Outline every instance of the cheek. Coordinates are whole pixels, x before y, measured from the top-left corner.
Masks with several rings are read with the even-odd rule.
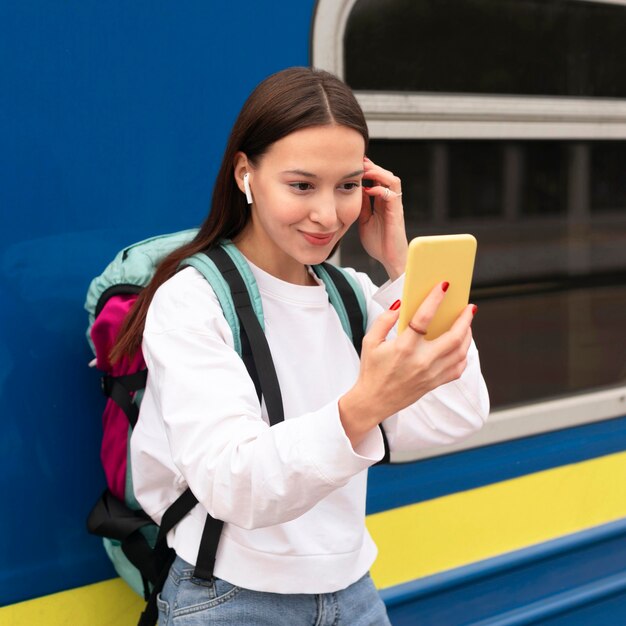
[[[361,211],[362,203],[362,197],[360,193],[347,198],[345,202],[341,204],[339,214],[340,219],[345,226],[350,226],[358,217]]]
[[[263,196],[262,202],[259,202],[257,207],[260,219],[268,226],[279,227],[287,226],[302,219],[303,210],[300,202],[290,194],[272,194]]]
[[[281,200],[279,206],[280,207],[276,214],[281,222],[285,225],[289,225],[298,223],[304,219],[309,213],[309,208],[301,199],[285,195]]]

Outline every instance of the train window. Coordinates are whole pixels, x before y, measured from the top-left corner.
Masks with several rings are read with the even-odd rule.
[[[312,63],[344,78],[353,88],[367,118],[371,139],[369,155],[402,177],[408,235],[472,231],[480,241],[472,298],[480,305],[474,328],[494,410],[488,426],[466,446],[474,446],[623,415],[626,389],[626,334],[623,329],[626,306],[626,65],[626,0],[317,0],[312,36]],[[386,280],[382,268],[363,253],[356,232],[349,232],[341,247],[341,262],[367,272],[377,283]]]
[[[626,378],[624,315],[626,308],[626,195],[623,190],[626,167],[626,141],[604,142],[479,140],[475,141],[373,140],[369,150],[371,158],[391,169],[403,179],[406,217],[409,237],[433,233],[472,232],[477,236],[479,247],[472,298],[481,308],[474,325],[494,407],[523,403],[619,383]],[[384,271],[363,252],[353,229],[342,245],[342,262],[368,272],[379,283],[386,279]]]
[[[541,0],[358,0],[352,9],[345,31],[345,79],[356,90],[513,94],[563,96],[626,97],[626,46],[626,10],[615,3],[574,0],[551,1]]]

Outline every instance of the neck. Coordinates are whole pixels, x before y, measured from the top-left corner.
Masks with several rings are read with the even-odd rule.
[[[307,286],[314,286],[318,284],[311,275],[307,266],[286,255],[280,258],[275,257],[265,254],[260,246],[254,245],[251,239],[243,234],[232,241],[241,253],[252,263],[264,271],[279,279],[296,285]]]

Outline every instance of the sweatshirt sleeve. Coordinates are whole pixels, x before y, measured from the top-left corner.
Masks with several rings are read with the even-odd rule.
[[[480,430],[486,421],[490,410],[489,394],[481,372],[479,354],[473,339],[468,352],[466,368],[459,379],[443,385],[433,390],[408,407],[384,420],[383,426],[392,451],[414,451],[435,446],[451,444],[461,440]],[[393,281],[389,281],[377,289],[365,274],[355,274],[368,297],[368,328],[374,320],[396,300],[401,298],[404,281],[404,275]],[[389,334],[389,339],[396,337],[396,327]]]
[[[342,429],[336,399],[310,413],[293,416],[270,428],[263,408],[259,404],[254,386],[241,359],[234,349],[232,333],[213,292],[207,284],[195,285],[193,293],[172,289],[169,281],[157,291],[149,311],[143,341],[143,349],[149,372],[148,384],[155,408],[164,429],[175,469],[208,512],[217,518],[244,528],[258,528],[288,521],[301,515],[382,457],[383,449],[379,436],[375,432],[354,451]],[[154,454],[148,448],[138,454]],[[138,463],[145,468],[150,463]]]

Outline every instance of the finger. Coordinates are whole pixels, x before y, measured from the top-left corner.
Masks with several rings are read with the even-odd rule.
[[[468,352],[472,341],[473,336],[472,335],[472,330],[470,326],[468,329],[462,345],[462,351],[466,356]]]
[[[443,300],[450,283],[445,281],[436,285],[426,297],[417,310],[410,321],[409,326],[403,333],[410,332],[416,336],[425,335],[429,325]]]
[[[442,354],[448,354],[460,349],[466,353],[469,348],[472,336],[471,331],[471,325],[476,306],[471,304],[464,308],[455,321],[448,332],[444,333],[433,342],[439,344],[439,348],[442,350]]]
[[[399,316],[399,310],[387,310],[376,319],[366,334],[364,340],[364,344],[368,344],[377,345],[385,341],[389,333],[397,321]]]
[[[445,332],[435,339],[429,342],[434,350],[436,349],[441,359],[451,359],[453,363],[458,360],[460,354],[465,359],[467,355],[472,339],[471,323],[472,319],[472,309],[473,305],[467,305],[463,310],[453,324],[449,331]]]
[[[358,218],[359,224],[363,224],[367,223],[372,216],[373,210],[370,199],[364,191],[363,195],[363,199],[361,207],[361,211]]]
[[[379,198],[385,202],[389,202],[394,200],[398,198],[402,195],[402,192],[397,192],[388,187],[382,186],[376,186],[374,187],[365,187],[363,188],[366,194],[370,197]]]
[[[368,160],[364,160],[364,172],[363,177],[366,181],[369,179],[379,183],[382,187],[387,187],[396,192],[401,192],[401,179],[393,174],[394,173],[381,167]]]
[[[458,343],[455,343],[455,349],[450,352],[461,356],[465,359],[471,343],[472,335],[470,326],[464,328],[462,334],[460,334],[458,339]]]
[[[459,343],[455,341],[448,345],[453,347],[446,352],[441,354],[439,363],[443,371],[456,371],[460,376],[464,370],[467,363],[468,353],[472,338],[471,328],[467,327]],[[463,367],[459,373],[458,369],[461,364]],[[445,344],[441,343],[439,347],[443,347]],[[448,335],[451,333],[445,333]]]
[[[472,304],[468,304],[462,311],[457,318],[450,329],[453,333],[457,332],[462,333],[466,332],[466,329],[470,326],[472,322],[477,309],[476,305]]]
[[[395,176],[391,172],[387,172],[386,175],[382,175],[376,172],[366,171],[364,175],[364,181],[372,181],[373,184],[365,188],[374,188],[378,186],[389,189],[397,193],[401,193],[402,187],[401,179]]]
[[[377,164],[367,157],[364,157],[364,166],[365,172],[375,172],[383,176],[388,177],[392,177],[394,176],[391,171],[384,168]]]

